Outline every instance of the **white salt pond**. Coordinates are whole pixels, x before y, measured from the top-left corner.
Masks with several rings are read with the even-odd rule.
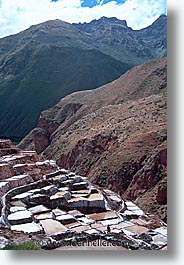
[[[161,227],[154,230],[154,231],[163,235],[163,236],[167,237],[167,228],[165,227]]]
[[[135,225],[131,226],[125,227],[125,229],[133,233],[139,234],[144,233],[145,233],[149,230],[146,228],[141,226]]]
[[[21,206],[13,206],[10,208],[10,212],[13,213],[20,211],[26,211],[27,209],[25,207]]]
[[[29,212],[30,211],[33,213],[31,214],[36,214],[41,213],[48,212],[51,210],[46,207],[42,205],[37,205],[37,206],[29,208]]]
[[[164,236],[160,234],[161,235],[157,234],[159,235],[156,235],[152,237],[153,239],[153,243],[157,244],[155,245],[163,246],[167,244],[167,237]]]
[[[24,199],[31,195],[33,193],[29,192],[26,192],[19,194],[13,197],[12,196],[12,200],[19,200]]]
[[[46,219],[48,220],[41,220],[40,222],[44,230],[47,235],[55,235],[60,233],[68,231],[67,230],[67,228],[58,221],[50,219]]]
[[[93,222],[95,221],[86,217],[79,217],[81,218],[76,219],[84,225],[95,223]]]
[[[48,213],[43,213],[35,215],[34,216],[35,219],[37,220],[52,219],[53,217],[53,216],[52,212],[46,212]]]
[[[101,224],[105,226],[110,225],[117,224],[121,222],[122,220],[118,218],[114,219],[109,219],[104,221],[100,221]]]
[[[25,211],[20,211],[12,213],[8,216],[8,219],[9,221],[18,220],[31,218],[32,216],[31,212],[27,210],[23,210]]]
[[[97,220],[103,220],[116,218],[118,217],[116,213],[113,211],[106,211],[108,212],[103,212],[95,214],[92,214],[88,215],[88,217],[96,221]]]
[[[11,226],[11,229],[17,231],[21,231],[27,233],[34,233],[41,232],[43,230],[41,226],[40,225],[35,223],[36,222],[33,222],[24,224],[16,225]]]
[[[57,220],[64,224],[66,224],[70,223],[75,222],[75,218],[71,215],[69,214],[65,214],[63,215],[57,216],[56,219]]]
[[[52,211],[55,216],[60,216],[61,215],[66,214],[66,212],[57,208],[55,209],[52,210]]]
[[[99,234],[99,232],[95,229],[89,229],[91,230],[86,230],[85,233],[90,234]]]

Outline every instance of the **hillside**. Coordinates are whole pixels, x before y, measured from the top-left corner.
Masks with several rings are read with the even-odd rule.
[[[0,39],[0,136],[10,138],[13,140],[19,140],[27,134],[32,129],[36,126],[40,112],[53,106],[63,97],[73,92],[88,89],[93,89],[110,82],[114,80],[133,66],[157,57],[162,57],[165,55],[166,43],[166,17],[160,17],[156,23],[156,31],[155,29],[155,23],[143,31],[135,31],[128,27],[125,21],[122,21],[115,18],[104,18],[83,24],[71,24],[58,20],[50,21],[33,26],[26,30],[17,34]],[[155,37],[155,42],[150,40],[152,33]],[[162,31],[158,31],[161,24]]]
[[[149,212],[158,214],[163,220],[167,220],[166,203],[167,187],[166,183],[167,149],[166,138],[167,140],[166,118],[167,98],[166,94],[167,82],[167,59],[157,59],[133,68],[116,80],[95,90],[86,91],[74,93],[61,100],[57,105],[41,114],[37,127],[23,140],[19,146],[24,149],[35,149],[38,153],[42,153],[47,158],[55,158],[60,167],[65,167],[87,176],[92,182],[111,189],[117,192],[124,198],[134,200]]]
[[[88,88],[91,89],[111,81],[127,69],[126,66],[110,57],[95,50],[86,50],[74,48],[67,48],[51,47],[44,45],[39,46],[35,45],[26,45],[3,64],[1,69],[0,94],[1,105],[0,106],[0,135],[11,137],[23,137],[36,125],[40,112],[47,108],[52,106],[57,103],[59,99],[74,91]]]

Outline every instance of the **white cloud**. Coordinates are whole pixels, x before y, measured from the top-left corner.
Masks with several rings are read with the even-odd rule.
[[[100,4],[91,8],[85,7],[81,7],[81,0],[59,0],[56,2],[51,2],[51,0],[0,0],[0,37],[16,33],[27,28],[32,25],[56,18],[69,22],[89,22],[94,19],[98,19],[103,16],[112,17],[116,17],[120,19],[125,19],[130,27],[137,29],[145,27],[152,23],[159,15],[165,13],[166,9],[166,0],[128,0],[123,4],[117,4],[116,1],[112,1],[106,4]]]

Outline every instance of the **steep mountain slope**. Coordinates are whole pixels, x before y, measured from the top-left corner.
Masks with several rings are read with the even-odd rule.
[[[162,15],[151,25],[146,28],[142,29],[137,31],[137,36],[143,40],[148,46],[152,51],[152,53],[155,58],[158,57],[163,57],[167,56],[167,16],[163,15]]]
[[[119,193],[122,197],[134,199],[149,211],[157,213],[162,219],[166,220],[166,168],[167,164],[166,153],[167,149],[166,142],[167,137],[166,122],[166,105],[167,98],[166,94],[167,80],[167,59],[158,59],[133,68],[116,80],[95,90],[74,93],[61,100],[57,105],[41,114],[38,124],[38,128],[34,129],[21,143],[19,147],[24,148],[34,149],[39,153],[43,152],[43,155],[48,158],[52,157],[57,160],[58,164],[63,167],[76,171],[81,174],[88,176],[90,180],[102,186],[108,187]]]
[[[3,66],[2,73],[4,76],[1,80],[0,85],[1,89],[0,94],[1,99],[0,112],[1,117],[0,121],[1,135],[17,136],[22,137],[27,133],[35,126],[40,113],[42,111],[46,108],[50,107],[57,103],[59,99],[74,91],[88,88],[90,89],[111,81],[126,70],[126,66],[110,57],[94,50],[90,50],[88,51],[80,49],[62,48],[57,47],[39,46],[41,47],[30,45],[32,46],[26,46],[13,56],[13,66],[11,57]]]
[[[61,36],[58,41],[59,45],[57,46],[57,33],[52,34],[52,29],[42,35],[42,32],[45,27],[44,25],[41,30],[35,37],[35,33],[25,32],[25,35],[32,35],[29,42],[29,36],[26,36],[25,39],[21,37],[15,44],[15,49],[10,49],[11,44],[7,49],[7,55],[1,57],[0,62],[0,135],[12,138],[17,137],[21,138],[27,134],[32,128],[36,126],[37,120],[41,111],[56,104],[58,100],[74,91],[95,88],[101,85],[109,82],[118,77],[130,67],[128,65],[116,60],[111,57],[100,52],[94,49],[85,49],[80,47],[71,47],[76,43],[71,33],[72,42],[71,46],[64,40],[62,45]],[[63,34],[61,29],[60,35],[64,38]],[[14,37],[18,39],[19,35]],[[22,44],[19,43],[22,38]]]
[[[90,43],[90,40],[87,35],[76,28],[69,23],[58,20],[51,20],[46,22],[32,26],[26,30],[14,35],[11,35],[0,39],[0,56],[6,57],[6,53],[10,52],[23,45],[30,43],[38,43],[53,44],[60,47],[83,47],[87,48],[92,47],[86,43]]]
[[[18,140],[27,134],[31,129],[35,127],[41,111],[50,107],[57,103],[63,97],[75,91],[95,88],[107,83],[117,78],[133,66],[154,58],[163,56],[165,47],[161,42],[166,39],[166,16],[164,20],[160,18],[152,25],[143,31],[135,31],[128,27],[125,21],[122,21],[115,18],[107,18],[103,17],[90,23],[80,24],[71,24],[59,20],[49,21],[32,27],[18,34],[7,37],[0,40],[0,136]],[[150,34],[154,35],[155,41],[151,40]],[[159,33],[160,26],[163,30]]]

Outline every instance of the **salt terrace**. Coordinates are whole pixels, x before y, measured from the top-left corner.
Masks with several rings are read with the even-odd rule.
[[[67,170],[58,168],[54,161],[44,160],[34,152],[28,152],[22,151],[13,146],[9,140],[0,140],[0,196],[1,200],[0,207],[1,212],[0,221],[0,227],[9,229],[18,233],[23,232],[32,236],[41,235],[41,240],[37,242],[44,249],[65,249],[64,243],[81,242],[92,242],[99,239],[103,239],[107,242],[114,242],[122,246],[116,248],[124,250],[127,249],[131,250],[138,249],[158,250],[167,248],[167,225],[154,216],[145,213],[131,201],[125,201],[112,191],[104,189],[90,183],[86,177],[78,175]]]

